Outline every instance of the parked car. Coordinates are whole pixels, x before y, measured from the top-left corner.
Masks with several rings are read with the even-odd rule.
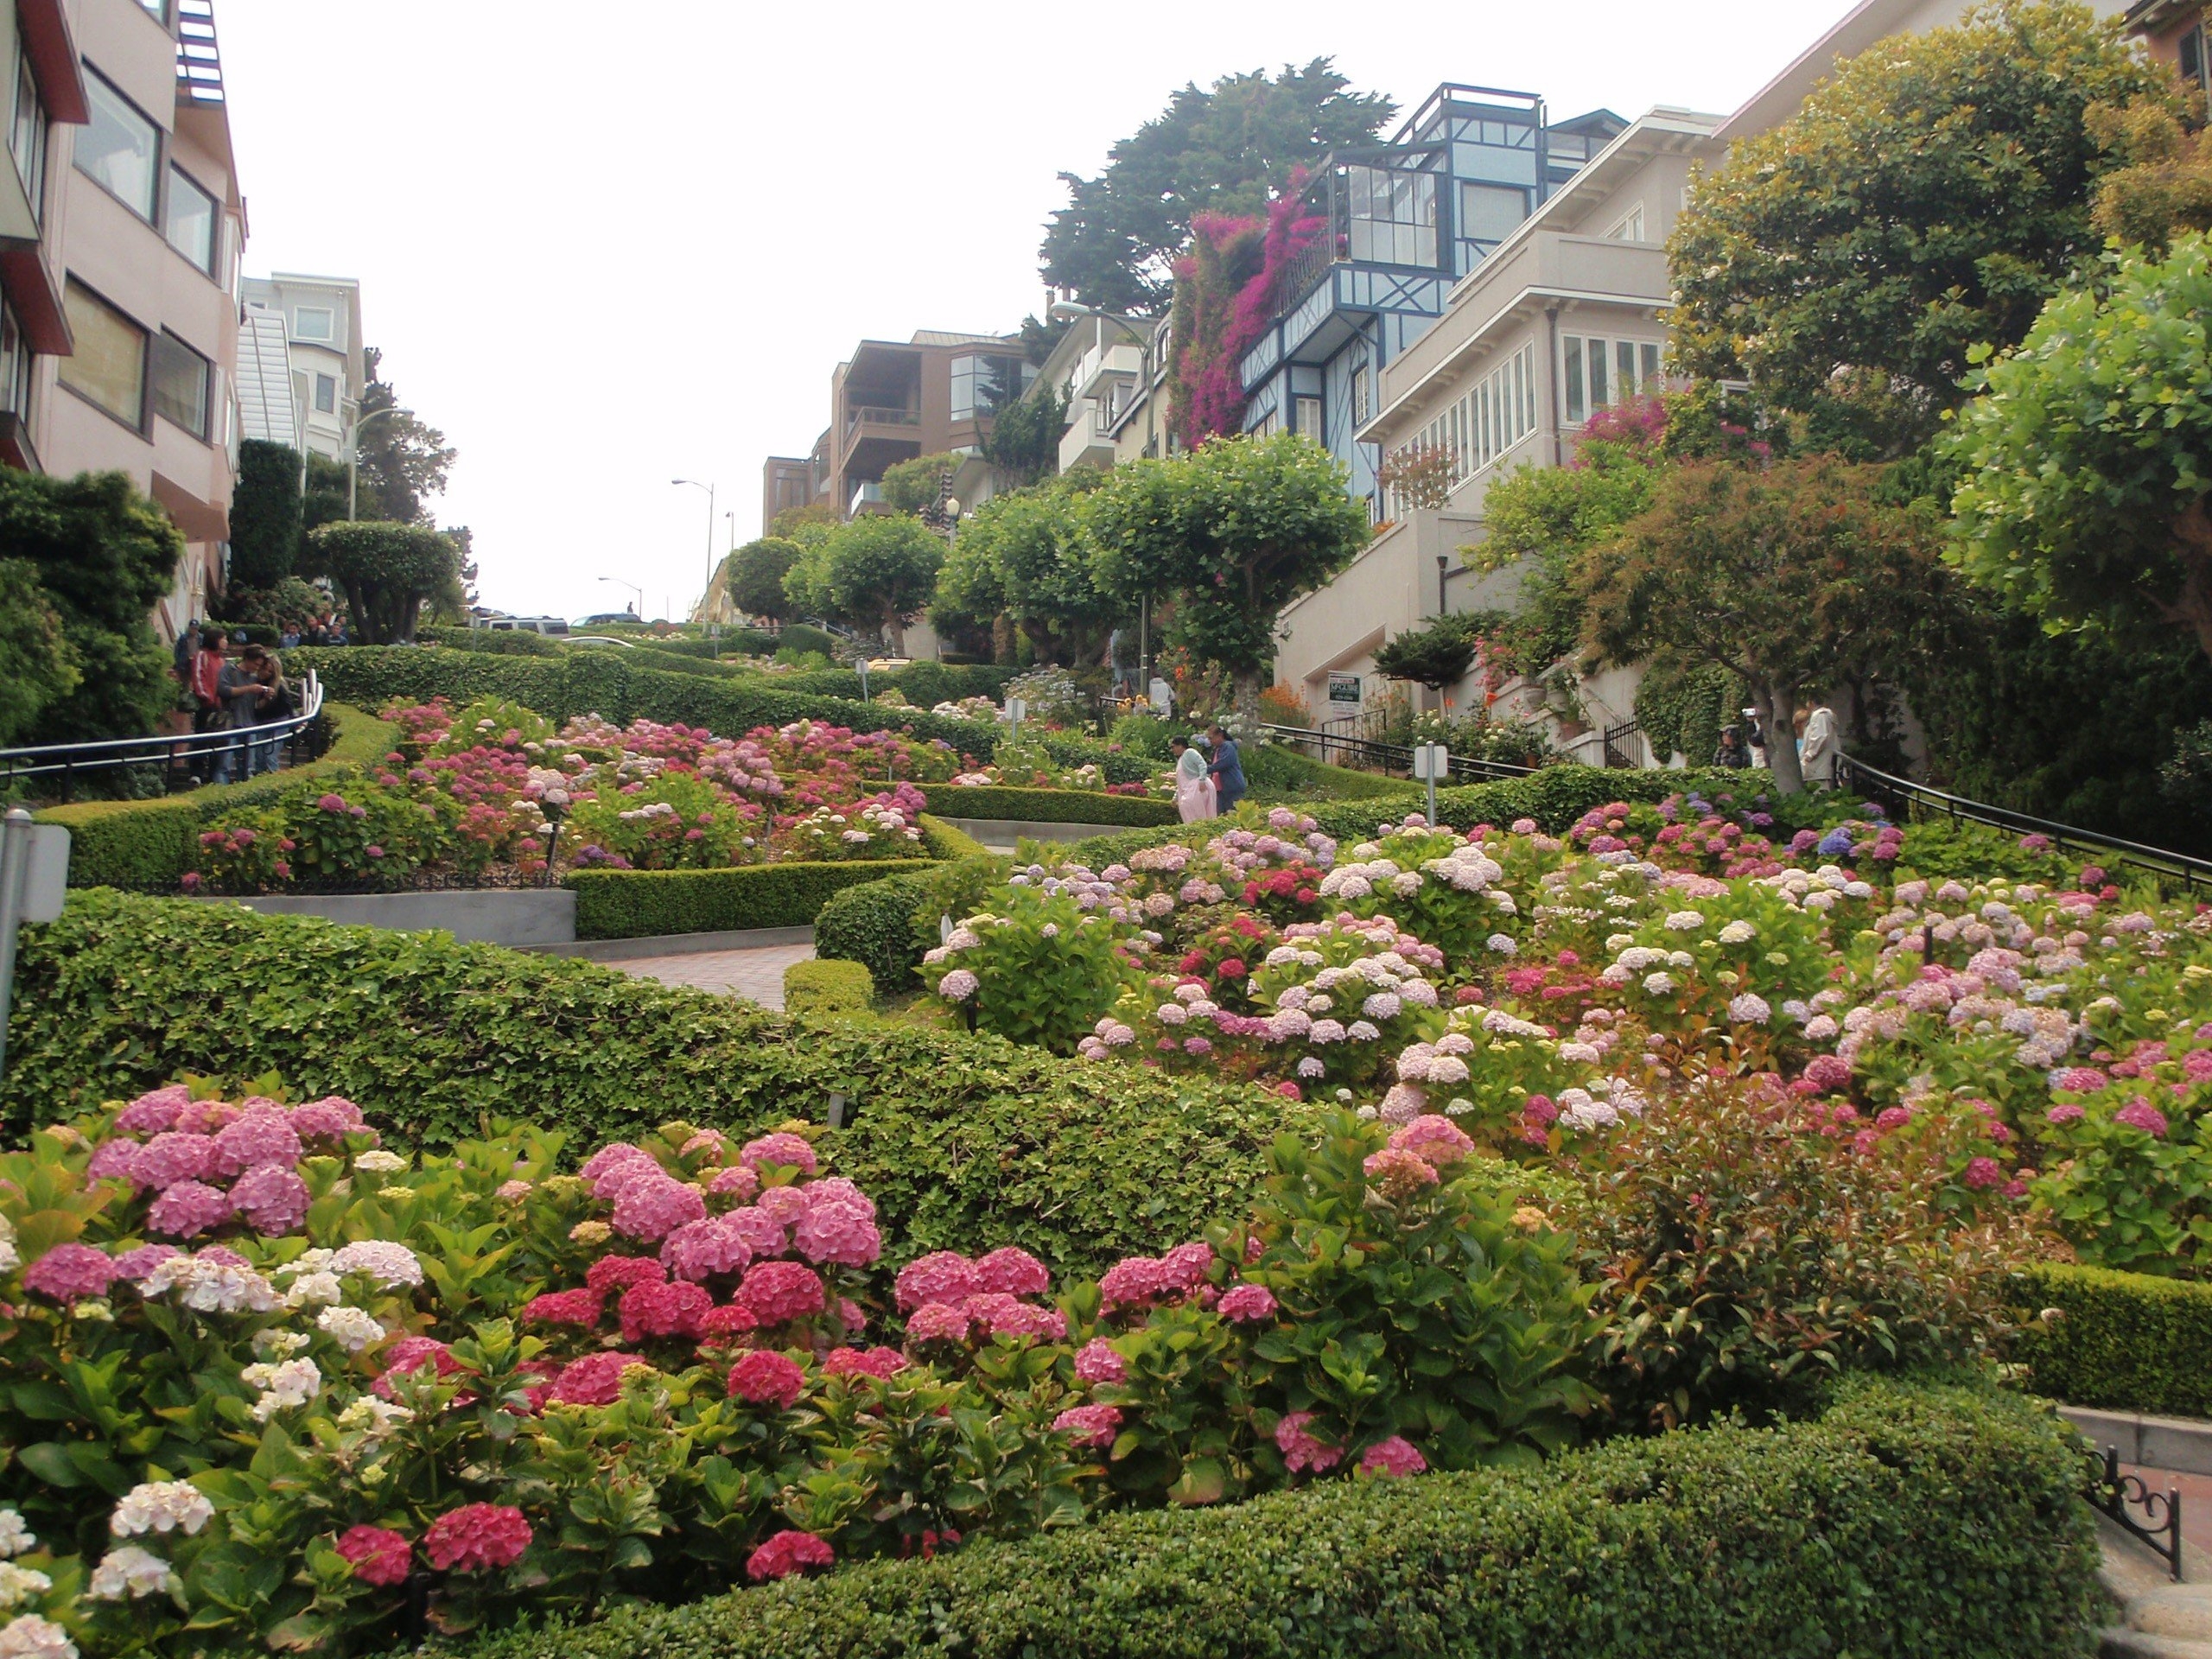
[[[482,626],[492,631],[512,631],[531,632],[548,636],[566,636],[570,631],[570,626],[565,619],[553,616],[536,617],[497,617],[486,620]]]
[[[642,620],[635,613],[626,610],[620,613],[596,613],[580,619],[576,626],[582,627],[593,627],[611,625],[643,626]]]

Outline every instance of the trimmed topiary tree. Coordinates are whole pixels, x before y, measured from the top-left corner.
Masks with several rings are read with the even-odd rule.
[[[368,645],[411,642],[423,604],[457,578],[458,554],[451,539],[423,526],[391,522],[372,521],[331,524],[315,531],[309,539],[317,555],[345,592],[359,643]]]

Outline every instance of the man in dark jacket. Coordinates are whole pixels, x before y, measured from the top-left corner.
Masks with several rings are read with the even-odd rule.
[[[1219,813],[1226,817],[1247,792],[1248,787],[1237,745],[1217,722],[1209,728],[1212,757],[1208,771],[1216,785]]]

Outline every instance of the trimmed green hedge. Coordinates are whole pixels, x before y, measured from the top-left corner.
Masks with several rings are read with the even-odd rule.
[[[2014,1356],[2030,1367],[2033,1390],[2073,1405],[2197,1418],[2212,1417],[2212,1285],[2066,1264],[2041,1264],[2025,1274],[2021,1303],[2025,1329]],[[2045,1309],[2057,1309],[2060,1318],[2048,1322],[2033,1317]]]
[[[563,883],[576,893],[576,935],[582,940],[622,939],[698,932],[798,927],[811,925],[830,896],[846,888],[928,868],[926,860],[777,863],[726,869],[659,871],[576,870],[566,875]]]
[[[1180,822],[1173,803],[1143,797],[1109,795],[1100,791],[931,784],[923,787],[932,813],[970,819],[996,819],[1033,823],[1062,823],[1156,827]]]
[[[988,850],[971,836],[935,816],[925,811],[919,817],[918,825],[924,834],[924,844],[931,858],[938,860],[955,860],[987,855]]]
[[[1770,1430],[1726,1425],[1606,1444],[1525,1471],[1428,1475],[1408,1481],[1336,1481],[1216,1509],[1128,1513],[1019,1541],[983,1542],[928,1561],[877,1561],[674,1608],[630,1606],[595,1625],[506,1632],[466,1649],[472,1659],[846,1659],[849,1655],[957,1655],[979,1659],[1217,1659],[1452,1656],[1458,1659],[1823,1658],[1879,1655],[2011,1659],[2088,1652],[2097,1611],[2097,1543],[2071,1431],[2031,1402],[1987,1391],[1894,1384],[1848,1386],[1820,1419]]]
[[[394,725],[355,709],[332,702],[325,709],[335,728],[333,744],[324,755],[311,764],[232,784],[207,785],[187,794],[141,800],[89,802],[47,809],[36,814],[40,821],[67,826],[72,836],[70,884],[73,887],[111,887],[141,892],[174,893],[194,856],[197,836],[211,820],[231,810],[268,804],[282,791],[350,766],[374,762],[391,750],[399,734]]]
[[[874,982],[863,964],[844,961],[816,959],[791,963],[785,969],[782,983],[786,1013],[831,1014],[868,1012],[871,1007]]]
[[[1008,861],[980,849],[976,855],[939,864],[925,871],[846,889],[830,899],[814,920],[817,956],[867,965],[879,995],[891,996],[912,989],[919,982],[918,970],[924,952],[937,943],[941,918],[948,913],[957,918],[973,912],[985,893],[1004,878]]]
[[[245,910],[97,891],[73,895],[60,921],[24,930],[6,1073],[0,1084],[0,1135],[16,1143],[29,1127],[140,1093],[188,1071],[237,1080],[275,1071],[302,1097],[341,1093],[404,1144],[439,1146],[478,1134],[491,1117],[517,1118],[569,1134],[579,1150],[679,1118],[750,1135],[791,1117],[823,1122],[830,1092],[844,1094],[855,1117],[823,1139],[836,1169],[860,1183],[878,1205],[898,1261],[934,1249],[1023,1246],[1063,1273],[1096,1273],[1131,1252],[1155,1252],[1191,1237],[1209,1221],[1241,1212],[1262,1179],[1271,1138],[1314,1122],[1316,1111],[1248,1084],[1205,1083],[1059,1059],[994,1039],[881,1022],[798,1020],[716,995],[639,982],[594,963]]]

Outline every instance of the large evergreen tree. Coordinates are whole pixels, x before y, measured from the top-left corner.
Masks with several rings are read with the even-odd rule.
[[[424,498],[442,494],[458,451],[446,443],[443,433],[429,426],[400,404],[396,388],[380,378],[381,353],[372,346],[366,353],[369,382],[363,393],[358,432],[358,519],[431,526],[435,522]]]

